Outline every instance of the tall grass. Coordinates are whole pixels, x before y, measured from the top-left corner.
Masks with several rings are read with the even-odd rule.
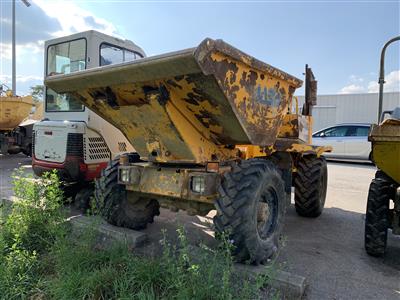
[[[231,254],[231,246],[228,240],[222,237],[222,246],[216,250],[205,246],[193,247],[188,242],[183,228],[178,228],[178,243],[171,244],[164,231],[164,237],[160,243],[162,254],[156,257],[146,257],[135,255],[124,243],[116,243],[107,247],[100,244],[92,226],[78,234],[69,231],[65,221],[65,213],[62,203],[63,199],[59,181],[55,173],[50,173],[42,180],[34,182],[30,179],[21,178],[18,174],[14,182],[15,195],[22,200],[14,204],[10,214],[0,224],[0,299],[22,299],[26,298],[47,299],[255,299],[259,298],[259,289],[265,282],[265,277],[254,280],[248,280],[238,276],[235,271]]]
[[[46,255],[56,240],[64,236],[66,232],[64,213],[62,203],[63,199],[58,178],[55,173],[47,173],[42,180],[36,181],[31,177],[24,177],[23,171],[19,170],[13,175],[14,193],[19,200],[15,202],[7,215],[2,212],[2,221],[0,225],[0,299],[11,299],[24,298],[35,293],[42,288],[41,265],[41,258]]]

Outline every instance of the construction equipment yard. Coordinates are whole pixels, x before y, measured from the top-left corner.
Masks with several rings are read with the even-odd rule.
[[[400,248],[400,237],[388,233],[388,246],[386,255],[382,258],[376,258],[368,256],[363,248],[365,210],[369,183],[375,174],[376,168],[370,164],[362,164],[335,162],[330,161],[328,165],[328,190],[324,213],[317,219],[300,218],[296,214],[293,203],[287,210],[287,217],[283,233],[285,241],[278,258],[279,268],[289,272],[306,278],[306,287],[303,299],[400,299],[400,258],[397,254]],[[210,217],[214,212],[213,210],[207,217],[189,216],[184,212],[174,213],[164,209],[154,223],[149,225],[144,231],[149,237],[149,241],[144,247],[156,246],[161,238],[161,230],[165,229],[172,235],[179,225],[184,225],[187,231],[190,242],[196,244],[201,241],[211,244],[215,242],[206,223],[213,223]],[[31,172],[31,160],[23,155],[14,155],[0,156],[0,195],[2,199],[13,196],[10,176],[15,168],[20,167],[24,168],[27,172]]]

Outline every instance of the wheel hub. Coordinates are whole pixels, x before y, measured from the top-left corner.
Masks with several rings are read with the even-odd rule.
[[[258,203],[257,208],[257,232],[261,239],[266,239],[274,230],[277,224],[277,212],[278,200],[273,190],[269,190],[263,195]]]

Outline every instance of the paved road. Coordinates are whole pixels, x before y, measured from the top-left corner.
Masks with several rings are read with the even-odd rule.
[[[364,218],[368,188],[369,184],[375,173],[375,168],[370,165],[330,162],[328,167],[329,179],[326,207],[322,215],[316,219],[309,219],[298,217],[292,205],[288,210],[284,234],[285,245],[278,259],[281,268],[298,275],[306,276],[308,283],[305,299],[400,299],[400,237],[389,234],[387,256],[381,259],[369,257],[363,249],[363,242]],[[213,211],[206,217],[191,217],[182,212],[174,213],[163,209],[161,215],[145,230],[150,236],[150,245],[141,251],[156,251],[156,246],[162,238],[161,229],[166,229],[168,235],[172,236],[180,223],[186,227],[191,244],[203,242],[213,245],[212,231],[208,230],[208,225],[212,220]],[[0,156],[0,196],[8,196],[12,194],[9,176],[17,165],[29,170],[30,160],[23,156],[17,156]]]
[[[16,168],[22,168],[25,172],[30,173],[32,172],[31,163],[31,159],[23,154],[9,155],[4,155],[0,154],[0,199],[9,197],[13,195],[12,186],[12,177],[11,177],[13,173]]]

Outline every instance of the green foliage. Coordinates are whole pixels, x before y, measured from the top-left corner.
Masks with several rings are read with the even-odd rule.
[[[62,209],[63,197],[60,187],[60,182],[55,172],[46,174],[42,179],[38,180],[24,174],[22,170],[18,170],[13,176],[14,194],[19,200],[13,204],[12,211],[8,217],[3,230],[2,235],[6,243],[9,247],[16,244],[18,248],[30,251],[35,251],[39,253],[47,251],[51,246],[56,238],[60,236],[61,232],[64,228],[61,224],[64,222],[64,214]]]
[[[39,102],[43,101],[44,87],[43,85],[35,85],[30,87],[30,93],[35,101],[39,101]]]
[[[266,282],[261,278],[252,281],[241,278],[234,271],[232,258],[229,251],[224,247],[216,250],[204,246],[194,247],[189,245],[183,229],[178,228],[178,241],[175,245],[169,242],[165,233],[161,245],[163,249],[162,255],[153,258],[138,256],[132,253],[125,244],[115,244],[108,248],[100,248],[94,235],[83,235],[77,240],[70,237],[57,243],[52,252],[56,274],[47,286],[47,295],[55,299],[255,299],[259,298],[259,289],[261,281]]]
[[[126,244],[117,243],[104,247],[99,241],[94,228],[97,224],[78,232],[69,232],[65,224],[65,215],[63,211],[63,197],[60,187],[60,182],[55,173],[50,173],[40,180],[23,177],[22,171],[18,171],[14,176],[14,193],[20,200],[14,204],[7,217],[0,219],[0,299],[38,298],[43,299],[256,299],[260,297],[259,291],[266,281],[266,277],[259,277],[254,280],[249,280],[238,275],[235,270],[231,251],[232,244],[223,234],[220,238],[222,247],[213,250],[205,245],[198,247],[190,246],[183,228],[177,229],[178,239],[176,243],[169,242],[165,232],[161,242],[162,254],[155,257],[146,257],[135,255]]]
[[[25,297],[31,294],[41,283],[39,258],[49,250],[56,239],[65,234],[64,215],[61,210],[62,204],[62,193],[59,187],[60,183],[55,173],[50,173],[44,176],[43,180],[35,180],[31,177],[26,177],[22,170],[18,170],[13,176],[14,191],[15,195],[18,199],[12,206],[7,216],[3,216],[0,225],[0,299],[8,299]]]

